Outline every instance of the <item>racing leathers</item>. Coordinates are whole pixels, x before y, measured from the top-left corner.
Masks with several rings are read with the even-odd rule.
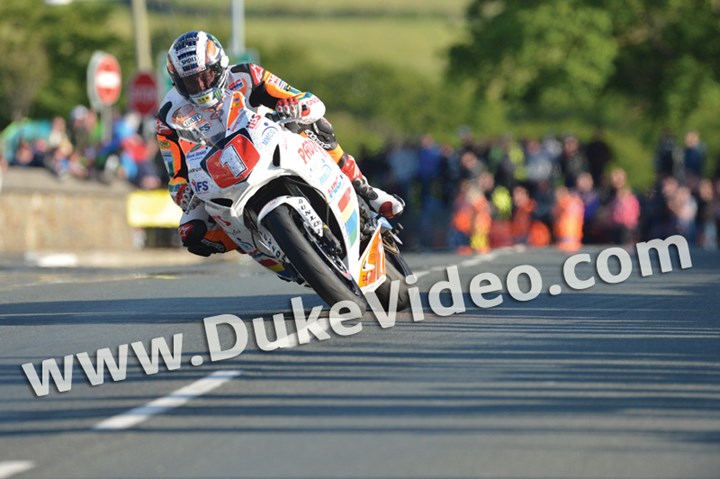
[[[168,188],[172,199],[184,212],[180,221],[179,232],[183,244],[192,253],[203,256],[237,249],[244,253],[255,253],[241,250],[236,244],[209,215],[200,201],[196,199],[188,179],[188,171],[180,141],[183,137],[193,141],[225,136],[224,109],[228,108],[235,92],[240,92],[245,99],[246,107],[255,112],[262,106],[275,110],[282,117],[295,119],[294,130],[316,142],[332,156],[343,172],[352,182],[358,194],[367,200],[372,208],[389,218],[401,214],[403,207],[402,201],[381,190],[371,187],[359,169],[353,157],[347,154],[338,143],[331,125],[324,117],[325,107],[321,100],[310,92],[299,91],[265,69],[255,64],[246,63],[230,66],[222,100],[212,107],[200,107],[185,98],[174,88],[170,90],[161,103],[156,122],[156,133],[160,150],[170,177]]]

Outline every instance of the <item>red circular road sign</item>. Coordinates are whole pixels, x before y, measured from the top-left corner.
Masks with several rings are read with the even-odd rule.
[[[121,92],[122,82],[120,65],[114,56],[103,52],[96,52],[92,57],[88,69],[88,93],[92,103],[109,106],[115,103],[118,99]]]
[[[130,84],[129,93],[129,103],[132,110],[142,115],[148,115],[155,114],[158,107],[158,86],[154,74],[147,72],[138,72],[133,78]]]

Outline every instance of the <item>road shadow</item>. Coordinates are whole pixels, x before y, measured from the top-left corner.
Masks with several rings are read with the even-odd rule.
[[[717,425],[720,420],[720,335],[716,285],[700,282],[674,285],[678,295],[668,297],[624,290],[619,294],[586,292],[556,297],[544,295],[531,302],[507,301],[495,309],[478,309],[465,294],[466,312],[442,318],[427,313],[424,322],[414,322],[411,313],[401,313],[395,326],[381,331],[371,312],[363,318],[363,333],[266,353],[252,348],[237,358],[212,364],[212,370],[243,369],[236,395],[219,390],[167,413],[177,426],[158,426],[152,419],[136,429],[142,434],[203,433],[236,435],[371,434],[440,435],[517,434],[547,434],[654,437],[667,443],[720,444],[720,429],[662,422],[674,418],[703,418]],[[33,324],[72,325],[113,321],[127,324],[195,321],[214,314],[235,314],[246,319],[278,313],[267,305],[284,303],[289,311],[290,296],[277,295],[258,304],[253,298],[203,298],[42,303],[46,314],[33,319]],[[106,407],[107,398],[73,397],[71,393],[37,400],[38,407],[25,407],[19,416],[0,415],[0,437],[74,433],[96,434],[86,427],[67,429],[67,420],[96,422],[153,399],[141,395],[123,396],[121,405]],[[195,380],[207,375],[211,368],[186,368],[147,377],[133,368],[127,382]],[[2,324],[23,325],[40,303],[14,304],[5,309]],[[18,365],[8,365],[5,357],[0,368],[0,383],[13,384],[23,381]],[[167,316],[129,315],[120,311],[99,318],[93,313],[116,308],[134,311],[167,312]],[[498,420],[506,417],[548,420],[503,425]],[[322,303],[314,295],[302,296],[308,308]],[[591,417],[598,421],[560,421],[553,418]],[[184,427],[185,420],[204,418],[202,426]],[[602,419],[628,419],[605,424]],[[645,419],[641,427],[635,419]]]

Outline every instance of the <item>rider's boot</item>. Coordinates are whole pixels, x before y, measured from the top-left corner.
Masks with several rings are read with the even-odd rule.
[[[388,218],[392,218],[402,214],[404,207],[404,203],[401,198],[390,194],[379,188],[374,187],[369,184],[365,176],[363,176],[354,158],[354,157],[344,152],[338,164],[345,175],[351,180],[355,190],[358,195],[367,201],[371,208],[375,211]]]
[[[201,219],[192,219],[181,224],[178,229],[183,245],[187,248],[189,252],[201,256],[207,257],[213,254],[219,253],[223,253],[237,249],[239,248],[232,239],[213,221],[209,221]]]
[[[367,201],[372,209],[384,216],[390,218],[400,215],[404,208],[404,202],[399,198],[369,184],[365,176],[363,176],[354,158],[345,152],[338,143],[332,126],[325,118],[321,119],[311,125],[307,125],[302,133],[317,143],[331,155],[343,172],[351,181],[357,194]]]

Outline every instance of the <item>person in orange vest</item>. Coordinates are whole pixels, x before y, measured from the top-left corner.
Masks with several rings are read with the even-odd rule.
[[[555,204],[553,208],[553,231],[555,242],[558,248],[564,251],[573,252],[579,250],[582,245],[582,235],[584,208],[584,204],[578,195],[565,187],[557,187],[555,194]]]
[[[463,180],[459,186],[459,191],[455,199],[452,216],[452,234],[450,245],[456,248],[460,254],[483,253],[489,251],[488,235],[492,221],[488,201],[472,180]]]
[[[529,193],[526,186],[518,185],[513,188],[512,196],[513,206],[511,222],[511,235],[515,244],[528,244],[533,220],[533,215],[536,205],[535,201],[529,197]]]

